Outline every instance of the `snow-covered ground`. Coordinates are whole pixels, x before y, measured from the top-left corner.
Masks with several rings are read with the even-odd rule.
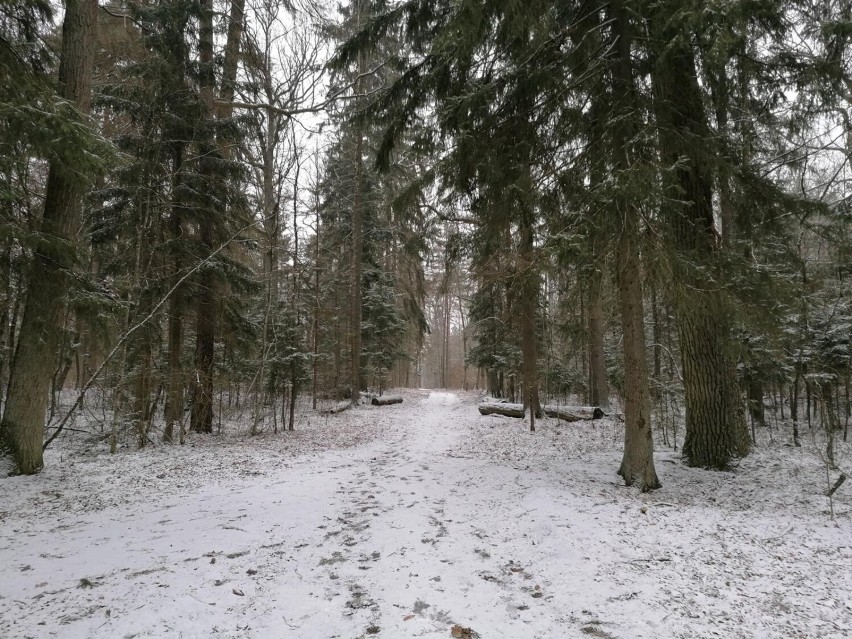
[[[534,435],[518,420],[477,414],[474,395],[412,391],[399,406],[360,408],[328,417],[306,416],[294,433],[193,437],[187,446],[165,446],[116,454],[59,447],[49,451],[46,470],[36,477],[0,478],[0,638],[238,637],[279,638],[431,637],[472,636],[486,638],[845,637],[852,636],[852,493],[847,483],[835,494],[835,519],[828,515],[825,467],[813,447],[762,446],[732,474],[686,469],[673,452],[658,452],[657,466],[664,488],[646,496],[623,486],[614,472],[620,459],[621,425],[608,420],[568,424],[544,419]],[[848,467],[849,448],[838,455]]]

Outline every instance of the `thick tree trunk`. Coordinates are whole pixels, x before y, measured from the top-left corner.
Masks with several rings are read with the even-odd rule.
[[[223,120],[231,117],[233,112],[232,102],[235,94],[238,64],[240,56],[240,48],[244,27],[245,18],[244,14],[245,0],[231,0],[227,35],[224,55],[223,59],[222,78],[219,100],[218,117]],[[226,156],[231,154],[225,151]]]
[[[0,427],[0,452],[11,454],[15,473],[34,474],[43,467],[42,445],[45,415],[55,354],[57,349],[68,288],[65,274],[74,262],[73,237],[79,224],[81,204],[85,186],[70,169],[53,162],[49,169],[41,231],[43,244],[37,248],[30,268],[25,310],[16,352],[11,368],[6,407]],[[82,113],[87,114],[90,109],[96,21],[98,4],[96,0],[68,0],[65,4],[59,81],[62,95]]]
[[[623,336],[624,377],[625,445],[619,473],[627,485],[634,485],[644,492],[661,487],[654,467],[649,387],[645,345],[642,269],[639,245],[640,241],[639,212],[629,201],[622,187],[616,200],[616,210],[621,230],[617,250],[617,280],[620,296],[619,302]],[[613,67],[614,94],[622,99],[612,134],[614,166],[617,172],[626,173],[631,167],[630,146],[633,135],[632,119],[638,117],[630,54],[632,38],[630,20],[621,0],[613,0],[609,6],[613,34],[616,39]]]
[[[218,313],[218,280],[210,267],[199,272],[196,313],[196,341],[194,361],[195,370],[192,379],[192,399],[190,419],[190,427],[193,432],[212,433],[213,411],[213,372]],[[212,120],[214,116],[214,102],[215,80],[213,64],[213,0],[202,0],[199,22],[199,86],[206,119]],[[202,251],[207,255],[213,251],[217,211],[209,210],[202,215],[199,226]],[[200,171],[209,189],[213,187],[213,157],[215,150],[212,144],[204,144],[201,149]]]
[[[213,384],[215,357],[215,343],[218,332],[218,323],[221,298],[221,283],[211,268],[200,271],[196,324],[195,370],[190,421],[192,431],[212,434],[214,397]],[[237,65],[243,28],[244,0],[232,0],[223,65],[223,74],[217,110],[215,95],[215,75],[213,65],[213,0],[202,0],[199,24],[199,86],[206,119],[229,119],[233,111],[232,103],[236,80]],[[200,242],[206,255],[212,253],[215,247],[218,211],[207,210],[200,221]],[[219,140],[218,148],[202,148],[201,172],[212,189],[214,181],[213,174],[214,155],[230,158],[229,140]]]
[[[659,4],[650,24],[654,41],[659,43],[653,70],[654,106],[659,131],[660,151],[663,167],[678,166],[666,173],[664,178],[670,200],[664,205],[669,237],[675,252],[675,301],[684,377],[686,414],[686,436],[684,451],[690,466],[726,469],[732,458],[746,455],[750,447],[738,388],[726,303],[719,284],[708,277],[716,261],[717,241],[712,202],[712,173],[709,160],[700,156],[709,135],[690,41],[672,21],[681,5],[673,0]]]
[[[685,391],[686,419],[686,437],[683,449],[691,466],[721,469],[727,468],[732,458],[744,456],[749,450],[749,437],[743,414],[733,361],[726,349],[729,339],[729,329],[718,308],[701,305],[700,295],[694,295],[692,299],[678,303],[677,307],[679,340],[681,349]]]

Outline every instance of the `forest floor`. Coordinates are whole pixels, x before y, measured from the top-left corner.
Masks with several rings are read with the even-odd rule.
[[[835,494],[833,519],[824,492],[838,472],[827,473],[815,439],[793,449],[779,429],[733,472],[719,473],[686,468],[676,452],[660,450],[655,457],[663,488],[647,495],[623,486],[615,474],[620,458],[622,424],[610,419],[569,424],[545,419],[532,434],[521,420],[477,414],[474,394],[404,390],[405,403],[386,407],[364,406],[325,418],[305,410],[294,432],[249,436],[242,432],[192,437],[186,446],[161,446],[109,455],[102,440],[72,447],[72,436],[48,451],[47,466],[38,477],[0,478],[0,638],[235,637],[277,638],[436,637],[603,638],[730,637],[747,638],[852,637],[852,488],[848,483]],[[850,471],[852,445],[839,444],[840,467]]]

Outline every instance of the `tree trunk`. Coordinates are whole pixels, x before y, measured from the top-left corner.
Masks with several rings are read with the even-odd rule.
[[[762,382],[754,370],[749,374],[748,381],[749,405],[749,410],[751,418],[758,426],[765,427],[765,415],[763,403],[764,394]]]
[[[677,1],[669,0],[658,5],[650,23],[653,40],[659,43],[652,75],[662,165],[669,168],[663,178],[669,199],[664,217],[675,256],[674,300],[678,323],[685,389],[686,433],[684,452],[691,466],[725,469],[733,458],[747,455],[749,448],[749,436],[742,409],[736,375],[726,301],[719,285],[706,275],[716,267],[716,237],[712,201],[712,173],[710,163],[699,155],[709,134],[689,38],[683,36],[679,25],[673,23],[680,6]]]
[[[138,360],[134,392],[133,418],[136,425],[137,444],[140,449],[147,445],[150,423],[150,414],[149,410],[151,390],[151,368],[152,346],[149,329],[146,327],[141,331],[137,354]]]
[[[403,398],[399,396],[389,396],[388,395],[371,398],[371,405],[376,406],[383,406],[401,403],[403,402]]]
[[[604,349],[604,316],[602,298],[602,271],[595,265],[595,270],[589,281],[588,297],[589,365],[589,403],[596,406],[609,406],[609,392]]]
[[[623,335],[625,435],[624,453],[618,473],[628,485],[634,485],[644,492],[660,487],[653,460],[653,441],[651,427],[649,385],[645,347],[644,315],[640,250],[639,211],[631,205],[623,186],[618,191],[615,204],[618,222],[621,229],[617,249],[617,281],[620,299],[619,303]],[[631,165],[631,141],[633,137],[633,118],[637,117],[636,97],[630,56],[632,35],[629,19],[621,0],[615,0],[608,5],[615,43],[615,53],[612,70],[615,96],[622,96],[611,137],[614,168],[617,173],[628,173]]]
[[[196,311],[196,341],[194,361],[194,373],[191,381],[192,395],[190,426],[192,431],[202,433],[213,433],[213,372],[218,313],[218,281],[211,268],[204,268],[199,275]],[[215,112],[214,103],[215,79],[213,64],[213,0],[201,0],[201,10],[199,20],[199,86],[205,119],[212,120]],[[206,210],[199,221],[199,238],[204,254],[210,254],[213,250],[217,211]],[[211,189],[214,181],[213,168],[215,149],[213,144],[208,142],[201,145],[200,172],[206,185]]]
[[[291,379],[290,401],[289,406],[289,426],[288,430],[294,431],[295,408],[298,392],[297,381],[295,375]]]
[[[363,231],[363,125],[359,122],[356,126],[355,163],[355,188],[351,219],[352,227],[352,256],[350,308],[350,375],[351,397],[353,405],[357,405],[362,387],[361,370],[361,342]],[[363,52],[358,55],[358,80],[355,85],[355,92],[360,95],[362,88],[361,78],[366,70]],[[359,27],[361,20],[361,6],[359,1],[357,8],[358,14],[357,18]]]
[[[481,415],[488,415],[495,414],[508,417],[524,419],[526,413],[525,408],[522,404],[506,403],[496,403],[494,404],[481,404],[477,407]]]
[[[190,422],[193,432],[212,433],[214,397],[213,385],[215,352],[221,296],[221,283],[211,268],[200,270],[196,325],[195,372],[193,379],[193,390]],[[243,28],[243,16],[245,0],[232,0],[223,64],[223,72],[218,109],[216,105],[213,51],[213,19],[214,9],[212,0],[202,0],[199,21],[199,85],[205,119],[229,119],[233,111],[232,103],[235,89],[237,67]],[[216,154],[227,159],[230,155],[229,140],[219,140],[218,149],[209,144],[202,145],[200,171],[211,188],[216,179],[213,175]],[[207,210],[200,220],[200,239],[203,251],[208,255],[213,252],[218,218],[223,212]]]
[[[173,441],[175,429],[179,429],[179,443],[184,444],[183,414],[184,402],[184,383],[181,356],[183,340],[183,304],[181,292],[176,290],[170,299],[168,315],[168,385],[165,415],[165,428],[163,438],[164,442],[169,443]]]
[[[538,382],[536,319],[538,306],[539,288],[538,272],[534,263],[533,246],[533,210],[526,210],[521,214],[520,229],[519,264],[521,293],[519,301],[520,309],[522,364],[522,369],[524,388],[524,405],[530,409],[530,430],[535,431],[535,419],[542,416]]]
[[[312,336],[313,340],[312,377],[312,407],[315,411],[317,407],[319,336],[320,294],[319,276],[320,272],[319,261],[319,252],[321,236],[320,205],[321,207],[319,187],[320,182],[319,175],[319,170],[317,170],[316,190],[315,195],[316,225],[314,241],[315,242],[314,255],[314,299]]]
[[[181,355],[183,344],[183,319],[184,299],[182,287],[174,291],[169,301],[168,316],[168,384],[165,408],[165,425],[163,441],[169,443],[173,442],[175,429],[179,428],[179,442],[184,443],[183,415],[184,399],[184,379]],[[181,277],[183,266],[182,252],[179,243],[183,234],[182,220],[183,216],[182,192],[183,166],[183,156],[184,150],[182,142],[176,142],[173,148],[172,171],[172,199],[169,223],[169,233],[173,244],[171,254],[171,276],[175,281]]]
[[[653,339],[653,366],[652,377],[653,383],[651,391],[651,396],[655,402],[660,402],[662,351],[662,325],[660,315],[660,311],[657,296],[656,287],[652,287],[651,292],[652,319],[653,323],[652,331]]]
[[[54,162],[50,164],[41,228],[42,244],[37,248],[30,268],[25,310],[16,352],[10,371],[10,379],[5,410],[0,428],[0,452],[11,455],[14,473],[35,474],[43,467],[42,447],[45,413],[54,358],[56,354],[69,283],[65,275],[74,263],[73,239],[78,227],[85,185],[73,171]],[[69,0],[65,3],[59,83],[61,95],[85,115],[90,111],[95,35],[98,4],[96,0]]]

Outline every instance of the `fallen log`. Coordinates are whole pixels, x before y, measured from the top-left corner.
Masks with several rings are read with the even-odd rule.
[[[375,406],[382,406],[387,405],[398,404],[403,402],[403,398],[399,396],[374,396],[371,400],[371,404]]]
[[[543,411],[547,416],[564,420],[570,422],[586,420],[600,419],[604,416],[604,412],[598,407],[572,406],[562,406],[548,405],[543,407]]]
[[[342,401],[329,408],[324,409],[320,410],[320,415],[325,415],[336,414],[344,411],[352,407],[352,401]]]
[[[599,419],[605,415],[599,407],[569,406],[562,406],[548,405],[543,407],[544,412],[547,416],[571,422],[577,421]],[[483,403],[478,406],[481,415],[495,414],[515,418],[525,418],[525,413],[522,404],[496,402],[492,403]]]
[[[480,414],[485,415],[498,414],[506,417],[521,418],[525,417],[524,416],[523,404],[497,403],[483,403],[478,406]]]

